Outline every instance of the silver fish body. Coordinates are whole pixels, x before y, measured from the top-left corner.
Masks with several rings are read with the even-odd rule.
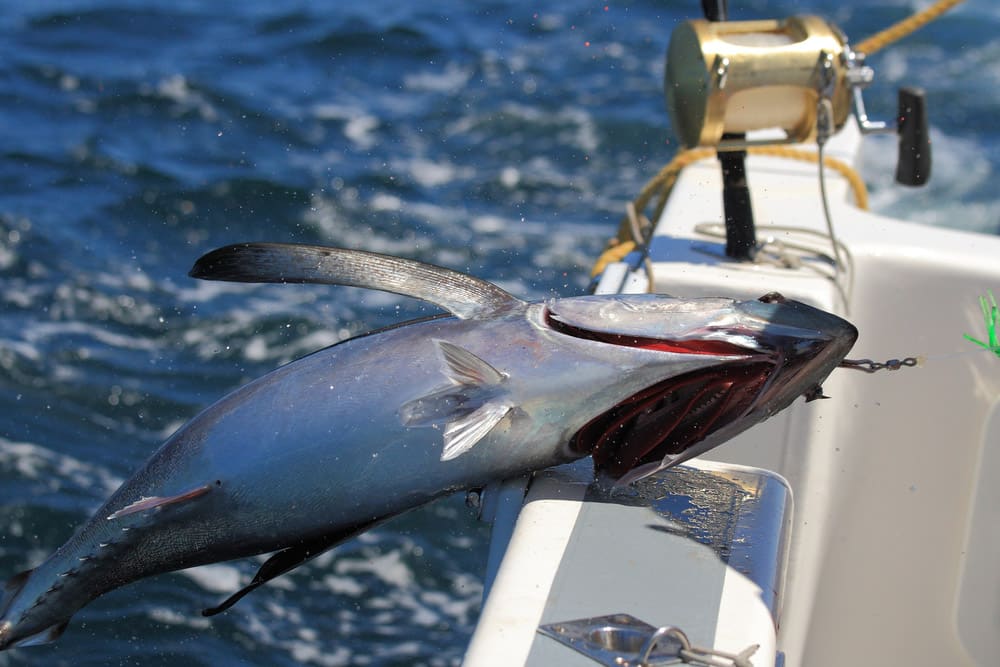
[[[597,468],[626,481],[693,456],[758,422],[817,387],[847,353],[857,336],[853,326],[837,317],[795,302],[682,299],[652,295],[568,298],[528,305],[489,285],[481,306],[435,298],[457,316],[426,319],[351,339],[288,364],[226,396],[183,426],[49,560],[9,581],[0,610],[0,649],[55,639],[74,612],[102,593],[148,575],[214,562],[275,551],[251,584],[213,611],[224,609],[254,588],[378,522],[455,490],[471,488],[593,454]],[[292,264],[283,245],[263,255]],[[325,272],[316,282],[358,283]]]

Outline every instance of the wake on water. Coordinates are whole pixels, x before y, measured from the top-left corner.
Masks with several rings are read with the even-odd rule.
[[[39,2],[9,7],[0,18],[4,105],[0,103],[0,177],[6,185],[0,204],[0,578],[35,565],[68,536],[177,426],[230,389],[298,356],[375,327],[426,314],[421,305],[381,294],[315,286],[259,287],[190,281],[186,269],[205,250],[239,240],[272,240],[323,243],[401,255],[465,270],[528,299],[581,292],[590,266],[628,201],[675,151],[662,102],[662,57],[674,23],[701,11],[694,2],[611,4],[561,0],[544,6],[368,2],[349,6],[287,6],[256,0],[230,5],[184,2]],[[0,655],[0,665],[457,664],[477,617],[488,530],[473,519],[460,498],[450,498],[373,530],[259,591],[211,622],[196,613],[247,582],[258,562],[225,563],[160,577],[111,593],[79,613],[59,644]],[[935,165],[929,188],[913,191],[893,186],[892,137],[872,140],[863,165],[876,211],[994,234],[1000,229],[995,211],[1000,68],[996,40],[1000,11],[990,3],[972,2],[871,60],[879,81],[865,96],[874,117],[892,118],[897,85],[921,85],[928,91]],[[910,13],[910,3],[730,3],[737,18],[761,18],[808,11],[826,15],[860,38]]]

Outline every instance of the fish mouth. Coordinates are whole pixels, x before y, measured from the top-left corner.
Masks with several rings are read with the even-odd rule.
[[[662,381],[631,396],[593,419],[581,428],[570,441],[570,450],[579,455],[591,454],[597,471],[609,474],[618,480],[636,468],[681,456],[693,446],[725,427],[737,422],[753,410],[766,390],[777,366],[772,361],[748,361],[688,373]]]
[[[754,352],[739,345],[722,340],[712,340],[703,338],[673,339],[642,336],[587,329],[565,322],[553,314],[551,310],[546,309],[544,313],[544,321],[552,330],[571,337],[619,346],[663,352],[682,354],[746,357]]]
[[[606,473],[616,479],[631,481],[705,452],[790,405],[800,395],[809,400],[822,397],[821,383],[849,351],[857,337],[856,327],[832,314],[771,292],[754,301],[708,303],[705,309],[708,314],[696,327],[679,328],[680,334],[674,337],[644,337],[654,329],[643,325],[641,337],[605,330],[592,331],[547,313],[546,323],[557,332],[604,343],[688,356],[706,355],[714,358],[701,368],[666,378],[635,393],[588,421],[569,441],[570,452],[580,456],[592,455],[597,473]]]
[[[750,349],[727,341],[692,337],[681,340],[638,336],[585,329],[568,324],[546,312],[545,322],[554,330],[566,335],[613,345],[684,355],[708,355],[721,358],[719,364],[666,379],[629,397],[584,425],[571,439],[569,446],[574,455],[592,455],[596,470],[620,478],[637,467],[678,456],[723,427],[737,421],[753,409],[771,385],[769,381],[781,366],[778,354]]]

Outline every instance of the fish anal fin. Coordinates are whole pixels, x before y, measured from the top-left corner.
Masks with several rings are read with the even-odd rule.
[[[449,422],[444,430],[444,446],[441,456],[442,461],[451,460],[467,452],[483,438],[514,408],[510,404],[499,402],[491,402],[468,414]]]
[[[501,383],[507,376],[467,349],[443,340],[435,341],[443,359],[445,375],[455,384],[472,385],[495,385]]]
[[[112,520],[133,514],[156,509],[189,501],[199,497],[207,493],[213,488],[213,484],[206,484],[175,495],[165,496],[142,497],[123,508],[116,511],[106,518]]]
[[[217,606],[204,609],[202,615],[208,617],[216,615],[227,610],[248,594],[270,581],[300,566],[331,548],[375,526],[381,519],[368,521],[314,540],[305,541],[297,545],[286,548],[271,555],[260,567],[250,583],[234,593]]]

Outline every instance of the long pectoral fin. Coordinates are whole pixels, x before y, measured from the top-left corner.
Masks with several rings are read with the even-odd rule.
[[[276,552],[262,564],[250,583],[233,594],[217,606],[204,609],[201,614],[206,617],[216,615],[230,608],[249,593],[270,581],[300,566],[331,548],[375,526],[381,520],[375,520],[341,531]]]
[[[362,251],[311,245],[275,243],[247,243],[227,246],[210,252],[198,259],[188,274],[194,278],[242,282],[335,284],[381,290],[412,297],[433,303],[462,319],[491,317],[526,304],[493,284],[465,274],[422,262]]]

